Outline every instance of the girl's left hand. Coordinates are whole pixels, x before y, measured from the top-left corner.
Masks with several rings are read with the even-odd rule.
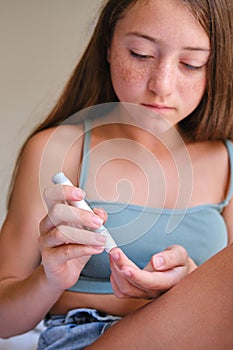
[[[135,265],[123,252],[120,248],[115,248],[110,251],[110,263],[112,272],[111,275],[111,283],[115,296],[119,298],[134,298],[155,299],[163,292],[169,289],[179,282],[179,281],[196,268],[196,266],[192,259],[188,256],[187,252],[181,245],[174,245],[169,247],[165,250],[157,254],[153,255],[147,266],[142,270]]]

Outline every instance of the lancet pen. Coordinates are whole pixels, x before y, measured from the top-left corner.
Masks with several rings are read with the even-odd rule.
[[[106,226],[102,225],[97,229],[93,229],[94,232],[97,232],[102,234],[106,236],[107,239],[105,247],[105,251],[108,253],[113,248],[117,246],[117,245],[113,239],[109,232],[105,227]],[[63,172],[60,172],[53,176],[52,180],[54,184],[58,184],[65,185],[74,186],[71,181],[67,178]],[[87,204],[85,200],[82,200],[78,201],[70,201],[70,204],[78,208],[93,212],[89,205]]]

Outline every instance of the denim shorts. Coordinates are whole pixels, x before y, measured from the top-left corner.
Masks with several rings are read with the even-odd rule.
[[[40,336],[38,346],[38,350],[79,350],[83,349],[92,343],[110,327],[120,319],[120,317],[104,314],[94,309],[81,308],[69,311],[66,315],[56,316],[48,316],[45,320],[45,326],[47,327]]]

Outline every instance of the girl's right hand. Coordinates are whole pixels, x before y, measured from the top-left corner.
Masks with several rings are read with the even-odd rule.
[[[107,217],[106,213],[102,210],[98,209],[94,209],[94,213],[68,205],[67,202],[72,201],[78,201],[84,199],[84,192],[78,188],[64,185],[52,185],[44,191],[44,198],[49,210],[47,215],[43,219],[40,224],[40,236],[39,243],[42,259],[42,263],[48,281],[56,288],[63,290],[71,287],[78,279],[83,268],[92,255],[99,254],[103,252],[106,241],[106,237],[98,233],[93,232],[88,230],[97,228],[101,226]]]

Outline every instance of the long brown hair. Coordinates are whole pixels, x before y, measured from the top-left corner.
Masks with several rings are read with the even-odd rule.
[[[233,81],[232,77],[233,69],[233,35],[232,22],[233,0],[179,0],[186,5],[210,38],[211,52],[207,70],[207,84],[206,91],[200,103],[192,114],[180,122],[180,130],[188,138],[195,141],[224,139],[228,138],[233,140]],[[12,180],[13,184],[23,150],[28,140],[37,133],[50,127],[58,125],[75,113],[88,107],[103,103],[119,101],[112,86],[109,65],[107,58],[107,51],[110,46],[116,24],[133,5],[139,1],[144,2],[149,0],[108,0],[103,7],[92,37],[83,55],[71,75],[61,95],[53,109],[46,118],[30,135],[23,146],[18,157]]]
[[[195,141],[225,139],[233,139],[233,81],[232,77],[233,69],[233,26],[232,22],[233,6],[233,0],[179,0],[186,5],[205,31],[210,39],[211,53],[208,64],[207,73],[207,84],[206,91],[201,102],[192,114],[180,122],[180,128],[183,134],[188,138]],[[57,125],[76,112],[88,107],[98,104],[118,101],[112,86],[109,65],[107,59],[107,51],[111,43],[111,41],[117,21],[124,16],[125,12],[138,1],[144,2],[148,0],[109,0],[103,8],[98,21],[94,32],[89,44],[80,61],[74,70],[59,100],[44,122],[34,131],[34,134],[41,130]]]
[[[206,91],[200,104],[192,114],[180,122],[180,127],[184,134],[191,139],[196,141],[229,139],[233,140],[233,81],[232,77],[233,69],[233,25],[232,21],[233,7],[233,0],[228,0],[180,0],[187,5],[191,12],[206,32],[210,40],[210,45],[211,53],[208,64],[207,71],[207,84]]]

